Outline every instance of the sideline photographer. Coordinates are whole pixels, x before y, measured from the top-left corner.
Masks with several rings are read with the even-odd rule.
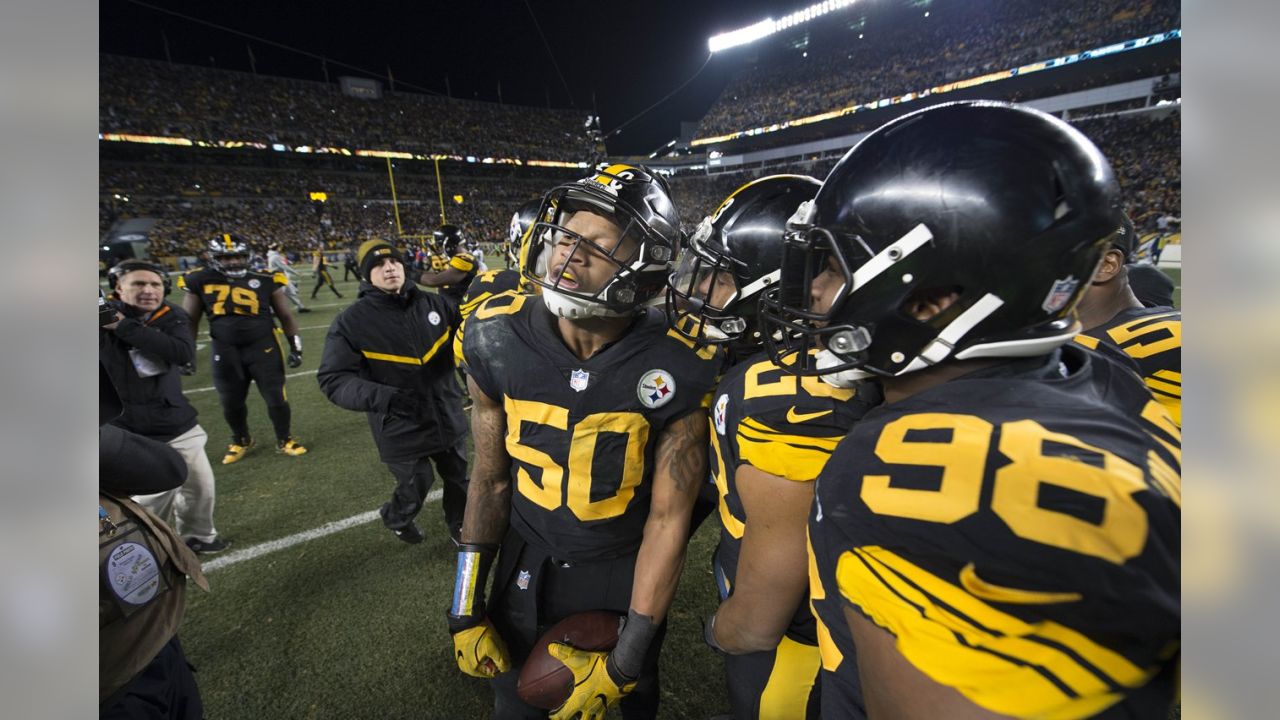
[[[148,438],[166,443],[181,455],[188,469],[186,482],[179,488],[136,498],[137,502],[167,522],[172,523],[187,545],[197,553],[214,553],[225,549],[229,543],[219,538],[214,525],[215,481],[212,468],[204,449],[209,436],[197,422],[197,412],[182,393],[180,377],[181,368],[195,362],[195,347],[188,316],[181,308],[164,300],[170,286],[166,271],[160,266],[142,260],[126,260],[111,268],[108,279],[113,291],[106,303],[107,317],[100,311],[100,321],[111,320],[100,328],[100,360],[120,395],[125,410],[112,424]]]
[[[140,717],[197,720],[203,717],[203,707],[196,681],[176,633],[185,612],[186,579],[190,577],[202,590],[209,591],[197,558],[170,527],[128,497],[132,493],[155,493],[181,485],[187,471],[178,453],[168,446],[105,423],[118,417],[122,404],[100,362],[99,451],[99,718],[111,720]]]

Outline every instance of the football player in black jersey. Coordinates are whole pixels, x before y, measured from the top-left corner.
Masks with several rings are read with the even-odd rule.
[[[422,273],[419,283],[425,286],[439,288],[440,294],[452,300],[457,304],[461,304],[473,279],[477,275],[478,266],[474,256],[466,251],[465,242],[460,227],[446,223],[433,232],[433,241],[443,252],[446,264],[440,269],[436,269],[437,263],[433,258],[433,271]]]
[[[761,307],[767,327],[788,342],[767,342],[779,363],[841,385],[874,376],[882,383],[885,403],[865,415],[838,446],[819,477],[809,526],[811,599],[838,655],[857,649],[857,666],[870,718],[1167,716],[1174,697],[1180,644],[1180,429],[1131,372],[1070,342],[1081,326],[1073,311],[1121,223],[1118,188],[1106,159],[1079,131],[1045,113],[1002,103],[946,103],[903,116],[867,136],[838,163],[788,235],[783,276]],[[851,709],[824,706],[824,717],[847,717]],[[817,341],[823,347],[814,363],[803,353]]]
[[[209,266],[184,275],[182,286],[187,291],[182,307],[191,318],[192,332],[198,338],[199,319],[205,314],[209,317],[212,352],[212,378],[233,437],[222,462],[227,465],[241,460],[253,443],[248,427],[246,399],[250,382],[255,382],[267,406],[267,411],[275,431],[278,452],[291,456],[300,456],[308,451],[290,435],[291,413],[285,390],[285,370],[280,346],[276,341],[273,317],[278,317],[289,344],[287,363],[292,369],[301,365],[302,350],[298,327],[284,294],[288,282],[282,273],[269,274],[248,271],[249,249],[242,239],[230,234],[224,234],[210,241],[208,249]]]
[[[753,180],[735,191],[696,229],[670,281],[666,306],[674,329],[699,344],[726,344],[735,363],[725,374],[714,394],[710,423],[712,476],[718,489],[721,538],[712,563],[721,605],[704,625],[705,640],[713,649],[726,654],[725,667],[733,716],[739,719],[818,718],[820,655],[814,618],[807,602],[805,532],[813,496],[813,482],[839,440],[878,399],[878,388],[871,382],[859,388],[836,388],[812,376],[800,379],[781,370],[764,355],[757,309],[761,292],[777,283],[781,270],[785,225],[800,205],[815,195],[821,183],[809,176],[782,175]]]
[[[1074,339],[1086,347],[1097,349],[1100,344],[1114,347],[1132,358],[1151,393],[1169,411],[1175,422],[1181,425],[1181,312],[1170,307],[1145,307],[1130,288],[1129,277],[1131,266],[1125,260],[1133,255],[1136,236],[1131,221],[1126,217],[1123,231],[1107,249],[1098,270],[1077,309],[1084,331]]]
[[[312,265],[316,284],[311,294],[311,299],[315,299],[319,291],[326,286],[339,298],[344,297],[337,289],[332,277],[327,268],[327,263],[324,253],[323,243],[319,240],[317,246],[313,249],[312,258]]]
[[[521,270],[524,241],[542,203],[541,199],[527,201],[511,218],[505,250],[506,269],[489,270],[477,275],[470,285],[460,305],[460,309],[464,324],[454,335],[453,347],[457,366],[463,368],[463,341],[465,334],[465,321],[473,314],[474,310],[490,298],[503,292],[514,291],[525,293],[537,291],[537,287],[524,281]]]
[[[518,672],[539,635],[558,620],[585,610],[611,610],[626,619],[613,652],[590,652],[554,642],[547,650],[575,673],[575,691],[551,718],[601,718],[607,706],[620,699],[623,718],[655,718],[659,701],[657,663],[664,625],[683,561],[692,504],[706,476],[706,405],[724,356],[716,348],[699,347],[668,329],[664,313],[644,304],[661,293],[682,238],[666,181],[644,167],[602,164],[592,176],[551,189],[532,231],[525,275],[542,289],[541,295],[501,294],[481,305],[468,321],[464,350],[473,399],[472,428],[476,451],[459,554],[455,592],[448,618],[459,666],[468,675],[494,678],[495,717],[546,717],[546,712],[522,703],[515,691]],[[485,580],[501,545],[490,602],[485,604]]]

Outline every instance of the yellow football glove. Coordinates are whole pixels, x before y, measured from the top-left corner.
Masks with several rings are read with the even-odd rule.
[[[570,697],[550,714],[549,720],[601,720],[609,706],[634,689],[637,683],[632,680],[619,687],[606,668],[608,653],[581,650],[565,644],[551,642],[548,646],[548,653],[562,662],[574,674],[575,686]]]
[[[486,618],[478,625],[452,634],[454,644],[456,661],[461,671],[468,675],[483,678],[491,678],[510,669],[511,664],[507,646],[490,621]]]

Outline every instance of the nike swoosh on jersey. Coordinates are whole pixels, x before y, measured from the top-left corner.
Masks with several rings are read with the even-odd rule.
[[[995,602],[1013,604],[1051,604],[1081,601],[1084,595],[1074,592],[1052,592],[1028,590],[997,585],[978,578],[974,563],[969,563],[960,570],[959,578],[962,586],[971,594],[981,599]]]
[[[791,423],[801,423],[824,416],[833,412],[831,409],[809,413],[798,413],[793,405],[788,411],[786,415],[786,420]]]

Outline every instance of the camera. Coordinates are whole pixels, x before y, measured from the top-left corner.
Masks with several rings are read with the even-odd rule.
[[[118,301],[108,299],[104,292],[99,287],[98,312],[99,310],[99,326],[101,327],[115,322],[117,313],[120,309],[120,305]]]

